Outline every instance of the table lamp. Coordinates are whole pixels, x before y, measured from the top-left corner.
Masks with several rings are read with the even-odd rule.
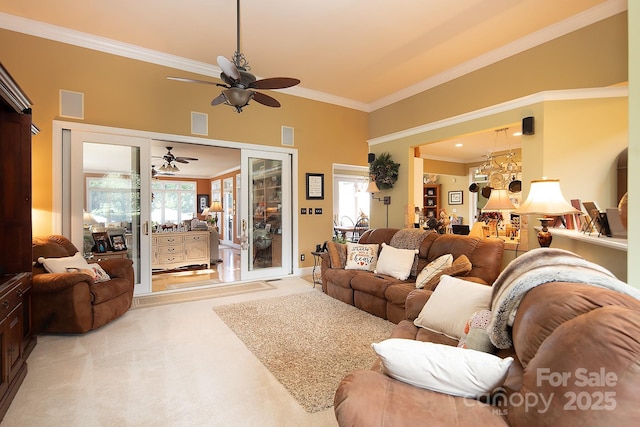
[[[543,180],[532,180],[529,194],[527,198],[514,213],[521,214],[536,214],[541,215],[556,216],[568,214],[579,213],[564,197],[560,188],[559,180]],[[549,247],[553,238],[548,228],[549,223],[554,220],[552,218],[542,217],[538,219],[542,226],[542,230],[537,233],[538,241],[541,247]]]
[[[209,214],[212,215],[213,219],[214,226],[218,227],[217,226],[218,218],[218,214],[219,212],[223,212],[223,206],[221,201],[219,201],[213,200],[209,208]]]
[[[511,201],[506,189],[492,189],[490,196],[487,202],[483,208],[482,207],[482,212],[498,212],[507,210],[511,211],[516,209]],[[497,226],[496,228],[496,237],[499,237]]]

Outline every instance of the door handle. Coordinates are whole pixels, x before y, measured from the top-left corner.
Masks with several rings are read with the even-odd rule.
[[[143,231],[144,235],[148,235],[149,233],[149,222],[147,221],[145,221],[143,225]]]

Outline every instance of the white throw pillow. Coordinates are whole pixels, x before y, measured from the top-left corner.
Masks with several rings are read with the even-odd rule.
[[[426,284],[436,275],[443,270],[451,266],[453,262],[453,254],[446,254],[437,258],[431,262],[421,271],[417,277],[415,286],[420,289],[424,288],[425,284]]]
[[[492,392],[503,384],[514,358],[510,357],[503,359],[488,353],[445,345],[406,339],[392,338],[381,342],[372,344],[373,349],[381,359],[385,373],[391,377],[418,387],[452,395],[470,398],[476,398]]]
[[[90,268],[89,265],[80,252],[76,252],[76,254],[70,257],[51,258],[47,258],[39,257],[37,261],[42,264],[47,271],[51,273],[63,273],[67,272],[67,268],[88,269]]]
[[[377,261],[379,244],[369,244],[347,243],[347,256],[345,269],[375,271]]]
[[[68,272],[78,272],[87,274],[93,278],[95,283],[99,283],[109,281],[112,279],[108,274],[100,265],[96,263],[91,263],[88,268],[84,269],[73,267],[67,267],[66,270]]]
[[[455,278],[447,275],[443,275],[436,289],[430,297],[418,316],[414,321],[415,325],[458,340],[462,337],[466,323],[473,313],[489,308],[492,290],[490,286]]]
[[[419,250],[403,249],[395,248],[384,243],[382,243],[382,248],[375,271],[376,274],[384,274],[395,278],[399,280],[405,280],[409,277],[415,256]]]

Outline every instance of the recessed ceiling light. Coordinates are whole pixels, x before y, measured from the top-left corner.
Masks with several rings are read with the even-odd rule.
[[[522,136],[522,132],[515,132],[511,135],[515,137],[519,136]]]
[[[464,145],[462,143],[459,143],[455,144],[455,147],[461,147]]]

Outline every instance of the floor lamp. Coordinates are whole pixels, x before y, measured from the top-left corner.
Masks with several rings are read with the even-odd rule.
[[[532,180],[528,197],[515,212],[519,214],[533,214],[549,216],[556,216],[568,214],[580,213],[564,197],[560,188],[559,180]],[[541,247],[549,247],[552,241],[552,235],[548,228],[549,224],[554,218],[543,217],[538,218],[543,228],[537,233],[538,241]]]
[[[383,201],[384,205],[386,205],[386,226],[388,229],[388,211],[391,199],[390,196],[386,196],[382,198],[373,196],[375,193],[379,193],[380,191],[376,184],[375,180],[371,179],[367,187],[366,192],[372,193],[371,194],[372,201],[373,200]]]

